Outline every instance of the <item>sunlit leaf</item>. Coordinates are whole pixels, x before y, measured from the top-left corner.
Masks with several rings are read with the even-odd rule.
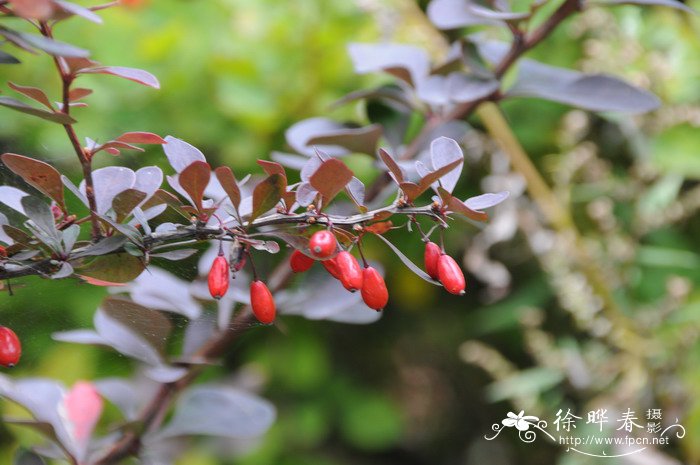
[[[51,103],[46,95],[42,89],[34,87],[21,86],[8,81],[8,86],[14,90],[40,103],[49,109],[53,111],[53,107]]]
[[[110,66],[102,67],[88,68],[80,70],[80,74],[105,74],[117,76],[129,80],[157,89],[160,89],[160,84],[157,78],[149,72],[142,70],[133,68]]]

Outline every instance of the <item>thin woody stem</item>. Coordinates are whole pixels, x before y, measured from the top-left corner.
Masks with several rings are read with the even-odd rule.
[[[72,124],[68,123],[63,126],[81,165],[85,184],[86,195],[90,212],[91,228],[91,235],[93,240],[96,241],[102,236],[100,224],[97,213],[97,209],[92,171],[91,158],[82,147]],[[56,67],[60,75],[62,84],[62,112],[70,117],[70,88],[74,78],[67,66],[65,60],[54,55],[53,59]],[[43,21],[39,23],[41,34],[49,39],[53,39],[52,29],[47,22]]]

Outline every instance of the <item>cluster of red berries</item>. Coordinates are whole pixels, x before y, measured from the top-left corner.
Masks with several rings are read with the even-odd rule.
[[[368,266],[362,268],[355,257],[347,251],[341,251],[334,256],[338,248],[337,242],[333,233],[327,230],[322,230],[313,234],[309,241],[309,249],[313,257],[307,255],[296,249],[291,257],[290,264],[293,271],[298,273],[307,271],[316,260],[320,260],[324,267],[334,278],[338,279],[345,288],[351,292],[361,291],[362,299],[368,307],[378,311],[383,309],[388,301],[388,291],[384,279],[375,268]]]
[[[256,318],[263,324],[270,324],[275,320],[276,310],[274,299],[270,291],[265,283],[257,279],[250,283],[250,300],[253,313]],[[221,251],[220,251],[213,263],[208,276],[208,285],[210,293],[215,299],[219,299],[225,295],[229,288],[230,274],[231,270],[228,262]],[[241,268],[237,265],[233,271],[237,271]]]
[[[445,254],[439,246],[432,242],[427,242],[425,247],[424,258],[425,270],[430,277],[440,282],[448,292],[457,295],[464,295],[466,286],[465,278],[461,269],[455,260],[450,256]]]
[[[352,254],[345,250],[338,251],[339,247],[335,236],[330,230],[322,230],[314,233],[309,240],[309,256],[297,249],[291,254],[290,265],[293,272],[300,273],[308,271],[316,261],[320,261],[329,274],[339,281],[350,292],[361,291],[362,299],[368,307],[380,311],[387,305],[389,296],[385,281],[376,269],[367,265],[363,268]],[[465,276],[457,263],[451,256],[445,254],[439,246],[432,242],[427,242],[424,255],[425,269],[428,275],[442,284],[448,292],[457,295],[464,295],[466,286]],[[268,324],[274,322],[276,309],[273,297],[265,283],[256,279],[250,284],[250,297],[252,309],[255,316],[261,323]],[[221,250],[211,266],[208,279],[209,289],[212,296],[217,299],[225,295],[229,287],[230,267]]]
[[[15,366],[19,361],[21,354],[21,345],[19,339],[13,330],[4,326],[0,326],[0,366],[2,366],[10,368]]]

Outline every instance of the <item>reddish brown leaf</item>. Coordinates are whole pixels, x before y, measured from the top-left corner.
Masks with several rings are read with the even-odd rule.
[[[127,143],[122,141],[114,140],[106,143],[96,148],[92,153],[95,154],[102,150],[104,150],[114,155],[119,155],[119,149],[124,149],[138,151],[143,153],[144,149]]]
[[[322,163],[321,165],[309,179],[310,184],[324,197],[324,205],[327,205],[340,191],[344,189],[353,176],[353,172],[340,160],[333,158]]]
[[[239,208],[241,200],[241,193],[235,177],[230,167],[226,166],[220,166],[215,169],[215,174],[221,185],[231,201],[236,210]]]
[[[43,193],[56,202],[63,211],[67,211],[65,206],[63,186],[60,173],[52,166],[42,161],[20,155],[10,153],[6,153],[1,156],[2,161],[8,168],[21,177],[28,183]]]
[[[381,211],[374,215],[373,220],[376,221],[380,221],[385,220],[393,215],[390,211]]]
[[[396,162],[385,150],[380,148],[379,151],[379,155],[382,160],[389,170],[393,175],[396,181],[400,184],[404,182],[402,170]]]
[[[263,169],[268,175],[279,174],[286,178],[286,173],[284,167],[280,164],[276,162],[272,161],[258,159],[257,161],[258,165],[262,167]]]
[[[459,199],[454,196],[443,188],[439,186],[438,191],[442,200],[444,205],[451,211],[462,215],[476,221],[488,221],[488,215],[484,212],[475,211],[469,208]]]
[[[85,74],[105,74],[117,76],[126,79],[154,88],[158,89],[160,88],[160,84],[157,78],[149,72],[142,70],[133,68],[110,66],[105,67],[101,67],[81,69],[78,73]]]
[[[190,197],[198,211],[202,213],[202,201],[205,190],[209,182],[211,174],[211,168],[208,163],[201,161],[195,161],[185,168],[179,175],[179,184],[187,193]]]
[[[76,74],[84,69],[90,68],[94,66],[98,65],[98,62],[82,57],[66,57],[64,58],[69,68],[71,74]]]
[[[285,192],[286,186],[286,179],[279,174],[273,174],[262,181],[256,186],[253,192],[253,210],[249,221],[252,221],[274,207],[279,201]]]
[[[81,99],[89,95],[93,92],[93,90],[85,88],[75,88],[70,90],[69,95],[69,100],[72,101],[76,101]]]
[[[8,86],[14,90],[40,103],[46,107],[50,110],[53,110],[53,106],[46,95],[41,89],[34,87],[21,86],[8,81]]]
[[[152,197],[143,204],[142,209],[145,210],[161,204],[165,204],[169,207],[173,208],[177,212],[184,217],[189,219],[189,215],[186,214],[181,207],[181,203],[179,199],[174,195],[168,192],[161,189],[158,189]]]
[[[431,184],[439,180],[443,176],[453,170],[463,162],[462,160],[456,160],[430,173],[420,180],[419,185],[411,182],[406,182],[400,183],[400,187],[407,198],[408,202],[412,202],[425,191],[430,188]]]
[[[420,186],[423,191],[427,190],[431,185],[433,183],[437,181],[442,177],[456,168],[463,163],[463,160],[459,159],[448,164],[443,166],[436,170],[428,174],[420,180]]]
[[[51,18],[54,12],[54,3],[50,0],[12,0],[12,5],[14,13],[23,18],[41,20],[47,20]]]
[[[133,144],[133,143],[144,144],[158,144],[162,145],[167,143],[164,139],[157,135],[152,133],[146,132],[126,132],[114,140],[118,141]]]
[[[393,223],[390,221],[383,221],[385,222],[380,222],[369,225],[365,227],[365,231],[375,234],[381,235],[389,231],[393,227]]]
[[[116,195],[112,201],[112,207],[117,215],[116,221],[120,223],[127,217],[142,200],[146,197],[146,193],[135,189],[127,189]]]

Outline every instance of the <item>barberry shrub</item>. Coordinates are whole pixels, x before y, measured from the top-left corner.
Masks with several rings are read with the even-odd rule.
[[[0,0],[1,19],[16,17],[39,32],[31,32],[14,22],[0,23],[2,66],[18,64],[17,53],[42,52],[52,56],[60,90],[58,103],[50,98],[53,82],[44,89],[11,82],[7,85],[18,97],[0,96],[0,106],[10,110],[63,126],[82,172],[81,179],[71,179],[53,166],[28,154],[3,153],[1,162],[24,183],[0,186],[0,201],[7,209],[0,216],[0,277],[8,283],[33,276],[50,279],[70,279],[111,290],[94,315],[94,328],[55,333],[56,342],[97,345],[136,360],[141,368],[133,378],[85,381],[68,388],[53,380],[0,378],[0,396],[26,407],[33,419],[17,421],[42,433],[50,443],[20,457],[30,463],[33,453],[78,464],[111,464],[135,455],[151,464],[168,460],[169,447],[184,436],[209,435],[239,439],[262,435],[275,419],[275,408],[258,396],[224,384],[195,382],[206,365],[215,362],[245,329],[294,315],[356,324],[376,321],[392,299],[380,265],[362,252],[365,240],[384,244],[417,276],[456,295],[466,294],[464,273],[442,244],[442,233],[459,216],[476,223],[488,220],[486,210],[506,200],[508,192],[487,193],[463,200],[453,195],[466,161],[459,141],[468,127],[465,121],[480,105],[517,97],[543,98],[593,111],[643,113],[659,105],[656,96],[613,77],[553,67],[521,56],[547,37],[559,23],[584,7],[580,1],[565,0],[546,17],[530,24],[538,8],[510,12],[502,3],[494,10],[468,2],[433,0],[426,11],[436,29],[457,29],[474,24],[513,32],[510,43],[468,34],[453,41],[443,61],[431,62],[425,49],[399,44],[350,44],[349,53],[358,74],[384,72],[395,77],[394,83],[351,93],[340,104],[363,100],[382,107],[363,124],[338,122],[319,116],[295,124],[285,133],[290,152],[276,152],[270,160],[258,160],[259,173],[235,173],[227,166],[211,166],[202,151],[177,137],[130,131],[119,135],[92,134],[79,138],[74,109],[86,106],[92,90],[81,86],[82,75],[112,75],[158,90],[158,79],[146,71],[96,62],[88,51],[54,37],[54,26],[69,19],[101,22],[99,11],[115,3],[86,7],[62,0]],[[143,144],[160,145],[170,166],[169,174],[152,165],[135,170],[120,166],[93,169],[94,157],[119,156],[125,151],[140,151]],[[176,261],[196,255],[202,243],[212,243],[198,260],[199,277],[188,283],[150,262],[155,258]],[[410,239],[426,243],[424,268],[414,263],[384,234],[398,229]],[[357,152],[372,158],[378,175],[367,188],[342,159]],[[103,436],[96,433],[105,399],[119,407],[125,424]],[[168,343],[175,317],[187,320],[183,345],[176,354]],[[15,336],[2,344],[3,366],[18,362],[9,344],[19,345]],[[278,255],[274,269],[261,266],[263,255]],[[518,73],[505,87],[502,77],[518,62]],[[306,273],[298,287],[288,287],[293,273]],[[71,209],[65,196],[75,196],[83,207]],[[419,131],[409,131],[410,121],[421,119]],[[299,182],[290,182],[290,171],[298,171]]]

